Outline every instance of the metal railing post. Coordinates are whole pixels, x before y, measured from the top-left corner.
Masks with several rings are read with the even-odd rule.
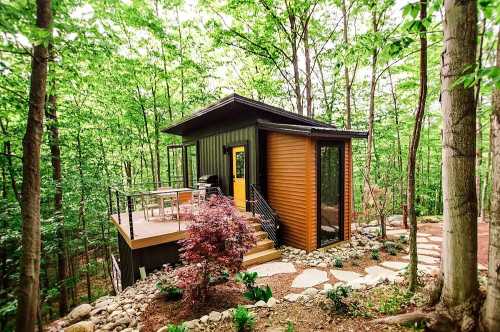
[[[134,238],[133,220],[132,215],[133,208],[132,205],[132,197],[129,195],[127,195],[127,199],[128,215],[129,226],[130,232],[130,237],[132,241]]]
[[[116,195],[117,210],[118,220],[119,224],[121,224],[121,220],[120,205],[119,193],[118,190],[115,191]]]

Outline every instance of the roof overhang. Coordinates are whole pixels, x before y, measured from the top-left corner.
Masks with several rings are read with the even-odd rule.
[[[301,125],[297,125],[276,123],[265,121],[258,120],[258,126],[260,129],[279,132],[298,135],[315,137],[320,138],[334,138],[338,139],[353,138],[368,138],[368,132],[364,131],[350,130],[334,128]]]
[[[259,115],[270,115],[278,120],[281,119],[285,122],[290,122],[303,125],[308,125],[316,127],[335,128],[335,127],[313,119],[273,106],[235,94],[231,94],[206,108],[192,114],[161,130],[163,132],[178,135],[183,135],[188,132],[202,127],[206,127],[208,123],[215,123],[229,119],[236,119],[245,112],[255,112]]]

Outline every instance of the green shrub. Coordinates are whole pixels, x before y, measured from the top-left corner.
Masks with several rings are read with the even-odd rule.
[[[387,248],[389,249],[387,250],[390,255],[392,256],[396,256],[397,254],[397,249],[394,247],[389,247],[391,248]]]
[[[293,332],[295,331],[293,322],[289,321],[287,321],[287,325],[286,332]]]
[[[348,310],[348,306],[344,301],[344,299],[348,297],[349,293],[351,292],[351,288],[348,286],[344,286],[340,285],[335,288],[331,289],[327,292],[327,297],[333,302],[335,309],[336,313],[346,313]]]
[[[247,290],[251,290],[251,289],[255,288],[255,286],[256,280],[258,276],[257,272],[238,272],[236,275],[235,279],[237,282],[241,282],[246,286]]]
[[[407,235],[401,234],[399,240],[402,244],[407,244],[408,242],[408,238],[405,236]]]
[[[334,262],[334,266],[338,268],[342,268],[343,267],[343,263],[342,258],[338,257],[334,257],[333,262]]]
[[[164,278],[162,279],[156,283],[156,288],[165,296],[167,300],[171,300],[175,301],[181,299],[183,294],[183,290],[175,285],[172,280],[171,278]]]
[[[170,324],[169,324],[167,328],[167,332],[185,332],[187,331],[187,327],[183,324],[178,325]]]
[[[244,297],[251,301],[258,301],[262,300],[266,302],[272,297],[272,291],[270,287],[266,285],[267,286],[256,286],[257,272],[241,272],[236,274],[236,281],[241,282],[245,285],[247,290],[244,294]]]
[[[371,257],[372,259],[377,261],[380,260],[380,253],[379,249],[372,249],[371,252]]]
[[[253,287],[252,289],[247,291],[244,293],[244,297],[251,301],[255,301],[256,302],[262,300],[266,303],[272,296],[272,292],[271,288],[267,285],[265,286]]]
[[[394,292],[387,298],[382,301],[378,308],[379,312],[384,314],[393,315],[399,313],[408,305],[410,301],[413,296],[413,293],[399,290],[398,288],[394,288]]]
[[[255,324],[255,316],[245,308],[241,306],[238,306],[233,313],[233,320],[236,331],[241,332],[248,331],[252,331]]]

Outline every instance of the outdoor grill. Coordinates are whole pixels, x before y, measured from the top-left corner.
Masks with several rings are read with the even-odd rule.
[[[207,174],[209,175],[204,175],[199,178],[198,181],[198,185],[200,188],[203,187],[214,187],[218,186],[218,176],[214,174]]]

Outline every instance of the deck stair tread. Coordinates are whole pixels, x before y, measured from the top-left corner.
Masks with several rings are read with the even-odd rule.
[[[261,220],[259,218],[253,217],[251,213],[245,213],[245,218],[251,227],[257,239],[257,242],[255,246],[249,250],[247,254],[243,258],[243,266],[247,266],[251,265],[264,263],[281,257],[281,252],[275,248],[274,241],[268,238],[268,234],[262,228]]]

